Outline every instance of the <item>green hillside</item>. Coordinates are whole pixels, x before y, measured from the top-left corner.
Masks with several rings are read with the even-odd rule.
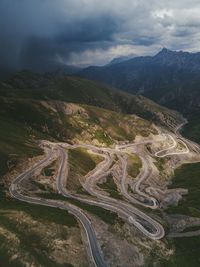
[[[176,112],[167,109],[141,96],[130,95],[126,93],[103,86],[95,82],[72,76],[52,74],[41,75],[23,71],[17,74],[7,81],[0,83],[0,162],[1,160],[0,174],[3,174],[14,167],[18,160],[24,157],[40,154],[41,152],[37,145],[37,140],[42,139],[46,139],[73,142],[77,142],[81,140],[85,142],[93,142],[99,145],[110,145],[120,141],[134,140],[135,136],[138,134],[146,136],[150,133],[155,133],[155,130],[151,126],[153,122],[167,126],[173,126],[181,121],[181,116]],[[67,103],[73,103],[79,104],[77,105],[67,106]],[[139,115],[142,119],[128,114],[134,114]]]
[[[1,107],[0,116],[0,156],[1,164],[0,173],[2,174],[13,168],[20,158],[40,154],[41,152],[37,145],[37,140],[42,139],[46,139],[54,141],[63,141],[72,143],[83,142],[88,142],[104,146],[110,146],[117,142],[129,140],[132,142],[137,134],[147,136],[151,133],[157,133],[153,127],[151,122],[132,115],[128,115],[92,106],[68,103],[59,101],[44,101],[25,99],[17,99],[0,97],[0,103]]]
[[[177,112],[165,108],[145,98],[146,97],[132,95],[118,90],[107,87],[95,82],[74,76],[61,75],[57,74],[49,74],[41,75],[25,71],[23,72],[19,72],[6,82],[0,84],[0,95],[5,97],[14,98],[26,98],[40,100],[57,100],[82,104],[86,104],[105,108],[107,109],[130,114],[136,114],[146,119],[155,121],[166,125],[170,122],[167,120],[173,120],[175,123],[177,119],[181,119]]]

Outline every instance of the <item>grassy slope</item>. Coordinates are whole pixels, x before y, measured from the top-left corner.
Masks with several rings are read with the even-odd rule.
[[[172,186],[170,187],[175,188],[180,187],[187,188],[189,191],[188,195],[184,196],[183,198],[177,207],[172,207],[167,210],[168,213],[175,214],[184,214],[192,216],[196,216],[200,217],[200,163],[193,164],[188,164],[184,165],[176,170],[175,173]],[[200,262],[199,248],[200,246],[200,237],[190,237],[188,238],[176,238],[171,241],[175,248],[175,253],[168,262],[163,262],[162,267],[195,267],[199,266]]]
[[[75,191],[77,193],[87,193],[82,187],[80,180],[89,172],[96,167],[96,164],[100,163],[102,159],[102,158],[95,155],[89,154],[86,149],[78,148],[77,149],[69,150],[69,174],[67,182],[67,189]]]
[[[34,141],[36,138],[40,139],[45,137],[46,133],[42,131],[42,125],[46,125],[48,121],[51,123],[50,119],[47,117],[45,117],[45,111],[39,111],[36,105],[32,101],[28,101],[11,99],[5,99],[0,97],[0,103],[1,107],[0,112],[0,159],[1,163],[0,172],[1,175],[12,168],[15,164],[19,158],[41,154],[42,152],[38,147]]]
[[[6,166],[9,158],[9,154],[25,155],[23,154],[34,155],[39,152],[33,142],[34,137],[39,138],[45,138],[50,137],[61,140],[69,140],[75,133],[80,132],[80,125],[77,127],[71,127],[71,122],[65,119],[58,108],[57,114],[49,111],[48,109],[41,105],[40,100],[58,100],[79,103],[107,108],[107,109],[127,113],[134,113],[155,122],[164,122],[175,121],[180,118],[177,114],[162,107],[142,97],[138,96],[129,95],[121,91],[113,90],[109,88],[91,81],[76,77],[50,74],[44,75],[40,75],[28,72],[20,72],[5,82],[0,82],[0,145],[0,160],[2,163],[0,169],[0,175],[6,172],[12,164]],[[112,133],[118,140],[129,139],[132,134],[124,132],[123,127],[119,127],[119,123],[120,115],[116,121],[117,113],[103,112],[106,117],[102,123],[102,127],[108,127],[112,122]],[[97,130],[94,137],[100,141],[104,140],[108,145],[112,143],[109,137],[105,135],[101,129]],[[89,113],[97,118],[102,110],[94,110]],[[7,148],[9,142],[9,150]]]
[[[197,163],[193,164],[186,164],[179,168],[175,171],[175,174],[171,188],[176,188],[181,187],[189,189],[189,193],[183,197],[183,198],[177,207],[171,207],[168,211],[175,213],[179,213],[188,215],[192,216],[196,216],[200,217],[200,163]]]
[[[98,188],[99,186],[104,191],[108,193],[111,198],[122,199],[123,199],[123,197],[119,191],[118,190],[117,185],[116,185],[112,176],[113,175],[108,175],[105,182],[100,184],[98,184]]]
[[[182,133],[183,133],[183,135],[189,139],[190,139],[198,143],[200,143],[200,112],[194,112],[193,114],[188,117],[188,124],[186,125],[185,126]]]
[[[177,114],[162,107],[142,97],[130,95],[123,92],[117,91],[91,81],[76,77],[50,74],[44,75],[40,75],[28,72],[20,72],[5,82],[0,82],[0,140],[1,144],[0,153],[0,160],[2,163],[0,169],[0,175],[9,169],[6,165],[8,161],[8,155],[11,154],[23,155],[26,149],[26,154],[33,155],[40,152],[36,150],[36,146],[32,144],[33,137],[40,138],[47,138],[47,136],[61,140],[65,140],[69,139],[79,130],[77,126],[72,128],[68,120],[63,119],[63,114],[58,113],[54,114],[40,104],[40,100],[56,100],[79,103],[107,108],[107,109],[127,113],[134,113],[150,120],[162,123],[170,120],[174,121],[178,118]],[[118,127],[119,122],[115,120],[116,113],[112,116],[107,111],[107,121],[110,116],[109,123],[112,123],[112,133],[116,132],[119,140],[125,138],[130,139],[130,135],[125,132],[122,127]],[[95,134],[96,138],[102,140],[104,137],[105,143],[111,144],[112,143],[108,136],[105,136],[100,128]],[[8,151],[4,147],[10,144]],[[94,115],[98,117],[101,110]],[[61,125],[59,119],[64,122]],[[31,147],[27,144],[31,142]],[[108,124],[104,123],[106,128]],[[16,133],[15,136],[11,133]],[[27,142],[25,145],[25,139]]]
[[[0,123],[0,163],[1,161],[0,168],[0,175],[4,174],[6,172],[14,166],[17,161],[18,157],[24,157],[36,155],[42,153],[30,137],[26,129],[22,127],[22,125],[21,124],[11,120],[8,120],[4,118],[0,118],[1,122]]]
[[[92,126],[91,124],[101,126],[95,133],[95,138],[101,142],[103,142],[110,146],[113,142],[112,139],[119,141],[127,141],[125,140],[133,141],[136,135],[138,134],[143,136],[147,136],[151,133],[156,134],[156,130],[152,128],[152,123],[146,120],[144,120],[138,117],[115,112],[96,107],[93,107],[84,105],[83,107],[85,107],[89,116],[89,120],[86,119],[85,122]],[[83,121],[83,118],[80,116],[75,118]]]
[[[138,173],[139,175],[140,169],[142,167],[142,163],[140,159],[137,155],[133,154],[130,154],[128,157],[127,173],[133,178],[137,177]]]
[[[45,106],[43,102],[37,100],[25,99],[19,99],[0,97],[0,155],[1,166],[0,169],[0,175],[13,168],[18,159],[27,156],[33,156],[41,153],[34,140],[41,139],[45,139],[65,141],[69,141],[76,137],[76,139],[85,142],[97,139],[101,143],[105,145],[111,145],[116,140],[133,140],[137,134],[147,136],[150,132],[155,133],[150,122],[139,118],[92,106],[83,105],[84,113],[78,112],[71,115],[65,115],[65,104],[62,102],[52,101],[44,102],[48,105]]]
[[[73,76],[45,75],[42,76],[28,72],[22,72],[15,75],[5,83],[0,83],[0,95],[8,97],[14,97],[38,99],[51,99],[85,104],[97,106],[116,111],[122,111],[126,113],[134,113],[148,119],[155,120],[161,123],[165,123],[166,118],[170,117],[176,120],[178,114],[160,106],[153,102],[141,96],[136,96],[128,94],[118,90],[112,90],[108,87],[102,85],[92,81]],[[165,121],[163,118],[164,115]]]

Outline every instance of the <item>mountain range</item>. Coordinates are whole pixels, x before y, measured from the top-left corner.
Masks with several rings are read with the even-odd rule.
[[[79,73],[80,76],[95,80],[112,87],[116,87],[124,91],[134,94],[142,95],[151,99],[156,102],[169,108],[176,109],[187,117],[189,121],[189,123],[186,127],[187,132],[191,138],[199,142],[200,140],[198,133],[200,129],[200,53],[192,53],[180,51],[173,51],[163,48],[159,53],[154,56],[149,56],[137,57],[115,64],[108,65],[101,67],[92,66],[82,70]]]
[[[200,53],[193,53],[178,51],[180,52],[173,51],[163,48],[159,53],[154,56],[137,57],[118,63],[101,67],[89,67],[79,72],[79,75],[91,79],[98,81],[131,93],[144,95],[159,103],[169,107],[178,109],[182,112],[186,113],[191,110],[199,109],[200,105]],[[187,99],[187,105],[184,104]]]

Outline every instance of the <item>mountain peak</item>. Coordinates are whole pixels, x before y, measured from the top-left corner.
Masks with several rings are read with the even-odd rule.
[[[173,52],[165,47],[163,47],[164,48],[160,51],[163,53],[170,52]]]
[[[160,55],[166,55],[170,53],[173,53],[173,51],[168,49],[164,47],[163,48],[160,52],[157,52],[159,53],[155,56]]]

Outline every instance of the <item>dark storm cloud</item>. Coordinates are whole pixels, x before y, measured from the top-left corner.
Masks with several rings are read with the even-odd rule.
[[[153,0],[151,1],[141,0],[41,0],[0,0],[0,71],[3,69],[17,69],[26,68],[44,70],[51,66],[60,62],[67,64],[103,64],[117,56],[132,54],[146,54],[153,53],[163,46],[171,48],[186,49],[192,51],[200,50],[200,35],[199,30],[200,20],[199,16],[200,8],[200,3],[196,0],[186,1],[188,0]]]
[[[88,11],[87,5],[83,5],[82,9],[79,1],[66,1],[62,0],[54,1],[37,0],[33,1],[27,0],[3,0],[0,3],[1,16],[0,21],[0,28],[1,40],[0,49],[1,61],[0,66],[11,66],[15,68],[38,68],[45,69],[45,65],[52,63],[59,57],[67,61],[71,52],[80,52],[88,49],[106,48],[113,38],[113,34],[117,32],[119,27],[120,19],[109,14],[105,11],[96,12],[95,10]]]
[[[110,16],[102,15],[101,17],[89,18],[84,19],[81,23],[76,23],[76,22],[70,25],[69,24],[65,26],[65,28],[60,34],[57,38],[58,41],[65,42],[95,42],[112,40],[112,34],[118,31],[120,21],[115,18]]]
[[[138,38],[134,38],[132,42],[136,45],[138,45],[147,46],[147,47],[159,42],[160,38],[159,36],[153,37],[155,36],[138,36]]]
[[[87,18],[81,23],[76,23],[76,22],[72,25],[66,24],[61,27],[58,33],[51,37],[40,37],[36,36],[27,38],[23,43],[21,47],[20,57],[20,65],[25,68],[31,68],[35,70],[43,70],[48,69],[47,65],[52,65],[59,57],[66,61],[73,50],[74,52],[80,53],[88,49],[106,48],[113,44],[114,41],[112,35],[117,32],[117,28],[118,26],[114,19],[110,17],[104,16],[100,18]]]

